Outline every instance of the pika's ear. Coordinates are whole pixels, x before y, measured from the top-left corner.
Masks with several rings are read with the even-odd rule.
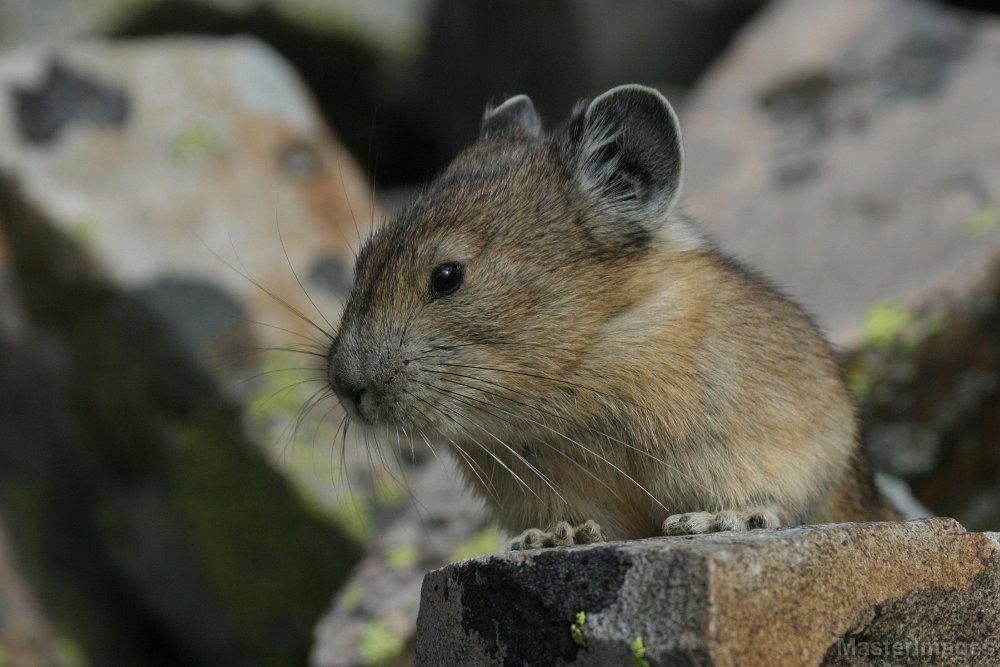
[[[579,107],[567,131],[565,146],[578,186],[591,195],[598,206],[615,219],[614,224],[638,225],[639,229],[626,230],[633,234],[639,232],[649,236],[665,224],[681,190],[683,153],[680,129],[675,113],[665,98],[653,88],[637,85],[624,85],[612,89],[598,97],[585,107]]]
[[[536,138],[540,136],[542,130],[541,121],[530,98],[522,94],[509,99],[497,107],[488,107],[484,113],[481,128],[481,138],[494,138],[505,135],[527,138]]]

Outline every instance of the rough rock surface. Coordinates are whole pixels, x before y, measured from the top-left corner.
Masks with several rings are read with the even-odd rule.
[[[1000,48],[1000,17],[966,13],[926,0],[846,1],[784,0],[773,3],[745,28],[729,51],[699,85],[682,114],[688,168],[685,187],[687,208],[721,239],[722,245],[764,271],[811,309],[839,345],[860,342],[864,313],[878,300],[891,297],[914,305],[930,292],[951,289],[959,291],[978,281],[1000,246],[1000,132],[996,132],[996,110],[1000,104],[996,65]]]
[[[0,663],[5,667],[45,667],[58,665],[51,629],[39,605],[38,597],[29,579],[24,576],[10,545],[4,518],[0,511]]]
[[[484,509],[460,484],[460,474],[450,456],[427,462],[406,486],[411,499],[409,507],[378,535],[316,628],[316,639],[310,658],[311,667],[348,667],[361,664],[386,664],[394,658],[407,662],[407,652],[411,654],[422,579],[427,570],[447,563],[502,549],[502,538],[495,529],[488,527]]]
[[[765,665],[772,667],[824,664],[877,665],[889,659],[893,665],[995,665],[1000,658],[1000,547],[995,534],[969,533],[951,519],[932,519],[903,523],[829,525],[693,537],[666,538],[486,556],[430,572],[423,584],[415,664],[538,665]]]
[[[8,178],[0,176],[0,227],[9,253],[1,287],[9,267],[18,298],[0,298],[5,308],[23,306],[23,314],[0,319],[0,502],[9,521],[11,541],[57,626],[82,648],[82,661],[97,665],[300,665],[306,655],[313,621],[358,556],[355,542],[307,507],[246,436],[239,415],[165,323],[135,293],[122,291],[106,280],[92,258],[35,207]]]
[[[996,262],[984,280],[961,297],[931,299],[916,311],[899,310],[898,326],[885,332],[885,338],[850,352],[844,366],[860,400],[862,433],[875,466],[906,481],[917,499],[937,514],[954,517],[971,530],[1000,530],[1000,446],[1000,320],[1000,261]]]
[[[326,333],[337,319],[360,238],[379,213],[359,167],[324,124],[300,80],[279,56],[255,40],[173,38],[112,43],[90,42],[26,48],[0,54],[0,170],[12,174],[58,230],[76,240],[116,288],[129,292],[164,321],[230,396],[248,404],[247,421],[257,429],[259,441],[321,506],[332,507],[337,472],[310,462],[313,447],[319,460],[328,461],[339,416],[332,401],[314,401],[325,386],[321,371]],[[369,468],[363,448],[350,448],[345,467],[352,471]]]
[[[12,174],[65,232],[80,240],[122,288],[148,290],[155,306],[193,343],[211,369],[226,371],[252,358],[255,347],[322,338],[297,312],[323,326],[338,313],[359,239],[376,215],[373,198],[355,161],[330,136],[301,84],[284,62],[265,46],[248,39],[211,40],[177,39],[115,44],[90,43],[27,49],[3,54],[0,60],[0,168]],[[281,295],[289,307],[284,307],[266,291]]]

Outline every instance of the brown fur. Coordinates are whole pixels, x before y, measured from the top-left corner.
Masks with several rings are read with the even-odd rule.
[[[432,443],[450,443],[471,486],[483,497],[496,520],[508,530],[595,520],[609,539],[639,538],[661,534],[668,516],[709,511],[707,522],[675,523],[675,533],[755,526],[725,518],[733,512],[744,518],[765,509],[777,518],[758,525],[895,519],[876,491],[857,436],[853,406],[825,341],[804,313],[765,282],[716,250],[689,222],[665,205],[669,220],[662,225],[610,225],[606,219],[618,211],[580,186],[572,156],[574,123],[561,135],[548,139],[517,128],[490,134],[467,150],[413,204],[375,234],[359,257],[355,286],[329,357],[330,381],[355,419]],[[428,277],[435,266],[453,260],[466,269],[460,290],[438,299],[429,292]]]

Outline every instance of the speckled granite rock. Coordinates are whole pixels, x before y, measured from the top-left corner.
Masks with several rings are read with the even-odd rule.
[[[949,518],[902,523],[829,525],[685,538],[664,538],[563,549],[497,554],[459,563],[427,574],[423,584],[416,651],[417,665],[547,665],[560,664],[790,666],[822,664],[882,664],[888,654],[894,665],[923,665],[935,650],[938,664],[995,665],[1000,658],[1000,559],[996,534],[969,533]]]

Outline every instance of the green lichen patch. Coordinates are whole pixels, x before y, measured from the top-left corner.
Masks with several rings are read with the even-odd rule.
[[[364,596],[365,588],[362,583],[355,581],[344,588],[337,597],[337,607],[341,610],[349,613],[354,611],[360,604]]]
[[[253,420],[284,419],[291,419],[301,410],[315,390],[316,386],[302,382],[302,363],[292,353],[281,351],[265,353],[262,363],[262,370],[256,378],[256,387],[247,400],[247,409]]]
[[[977,236],[987,234],[1000,228],[1000,208],[987,208],[971,216],[966,222],[966,226],[970,234]]]
[[[870,306],[866,314],[863,325],[863,335],[866,343],[880,349],[890,348],[899,338],[902,331],[911,320],[911,314],[908,308],[900,302],[890,299],[883,299]]]
[[[503,549],[503,538],[497,530],[491,527],[487,527],[477,533],[470,539],[462,543],[455,549],[451,555],[451,560],[456,561],[465,560],[486,554],[495,553]]]
[[[62,635],[58,635],[53,638],[53,648],[57,664],[67,667],[87,667],[89,662],[85,653],[82,648],[77,642],[70,638]],[[0,666],[5,664],[0,660]]]
[[[385,561],[388,566],[394,568],[410,568],[415,566],[419,561],[419,552],[414,546],[407,545],[392,548],[387,551],[385,555]]]
[[[168,150],[169,158],[173,164],[181,166],[204,160],[222,152],[224,147],[224,142],[218,131],[205,119],[191,119],[180,126],[170,139]]]
[[[405,646],[405,637],[382,620],[376,619],[370,623],[363,629],[357,645],[358,652],[364,665],[371,667],[381,667],[391,664],[396,657],[402,652]]]
[[[309,516],[285,481],[260,458],[249,444],[238,445],[240,437],[225,420],[213,416],[209,408],[183,428],[173,469],[175,501],[206,584],[230,617],[244,640],[254,647],[254,652],[276,665],[287,656],[273,640],[276,635],[309,637],[313,623],[328,603],[329,592],[335,589],[356,557],[355,546],[319,517]]]
[[[385,474],[375,477],[373,491],[376,502],[383,507],[394,508],[401,506],[406,500],[407,494],[405,483],[396,475]]]
[[[863,355],[854,355],[845,366],[844,371],[845,380],[853,398],[857,402],[863,402],[870,394],[874,384],[872,375],[862,356]]]
[[[70,235],[78,244],[84,248],[91,248],[100,234],[101,222],[99,218],[95,215],[85,215],[76,220],[70,230]]]
[[[641,635],[637,635],[629,646],[633,667],[650,667],[650,661],[645,657],[646,651],[643,640]]]
[[[587,642],[585,635],[582,629],[586,621],[586,613],[583,611],[579,611],[575,617],[575,622],[570,624],[570,632],[574,643],[583,648],[586,648]]]

